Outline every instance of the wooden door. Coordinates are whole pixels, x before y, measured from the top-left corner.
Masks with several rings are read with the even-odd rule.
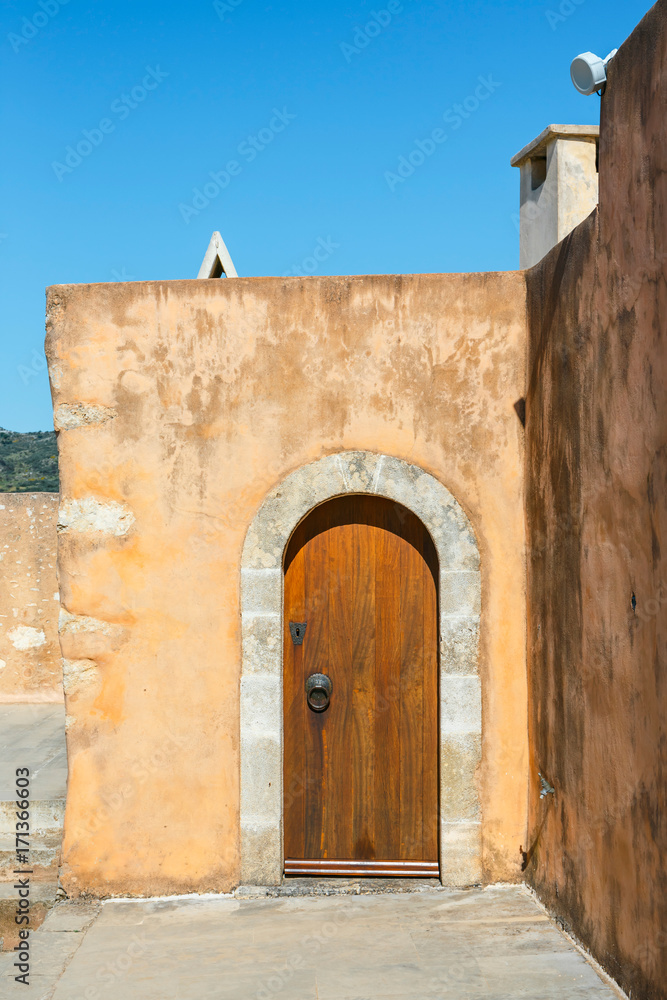
[[[355,495],[334,499],[316,508],[297,529],[286,552],[284,604],[284,817],[286,874],[438,875],[437,556],[425,526],[403,506],[381,498]],[[327,709],[315,712],[308,704],[305,681],[313,674],[325,674],[333,685]]]

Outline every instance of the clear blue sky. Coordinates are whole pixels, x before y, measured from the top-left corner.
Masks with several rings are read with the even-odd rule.
[[[504,270],[518,268],[518,174],[508,159],[549,123],[598,123],[600,100],[578,96],[568,77],[571,57],[588,49],[603,55],[624,40],[649,7],[644,0],[391,1],[339,0],[335,3],[249,0],[198,0],[180,4],[137,0],[23,0],[2,3],[2,206],[0,214],[1,317],[0,426],[19,431],[52,428],[50,396],[43,357],[44,288],[50,284],[195,277],[213,229],[221,230],[240,275],[280,275],[298,268],[320,247],[316,274],[398,273]],[[447,137],[404,180],[386,179],[436,127]],[[232,160],[232,175],[220,174]]]

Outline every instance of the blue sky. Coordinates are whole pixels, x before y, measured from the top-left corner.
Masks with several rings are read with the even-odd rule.
[[[0,211],[1,329],[0,426],[19,431],[52,429],[51,403],[43,356],[44,288],[51,284],[195,277],[213,229],[221,231],[240,275],[279,275],[312,269],[313,250],[319,248],[316,274],[403,273],[503,270],[518,268],[518,172],[509,166],[509,157],[550,123],[598,123],[600,98],[579,96],[568,79],[573,55],[588,49],[603,55],[623,41],[648,8],[644,0],[558,0],[513,2],[422,0],[339,0],[335,3],[204,0],[182,4],[116,0],[23,0],[2,3],[2,207]],[[420,142],[423,161],[411,173],[404,163]],[[437,127],[446,137],[437,144],[426,140]]]

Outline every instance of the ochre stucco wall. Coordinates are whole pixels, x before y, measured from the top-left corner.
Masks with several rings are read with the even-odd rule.
[[[517,881],[526,831],[527,719],[525,660],[525,562],[523,492],[523,430],[512,405],[524,394],[525,276],[508,274],[285,279],[267,278],[52,287],[48,295],[47,351],[56,415],[63,501],[59,550],[68,727],[69,780],[62,877],[68,892],[103,894],[228,890],[239,880],[239,593],[241,552],[247,529],[267,493],[290,472],[328,453],[357,449],[386,453],[422,467],[446,485],[467,512],[479,541],[482,570],[481,672],[483,688],[483,764],[478,777],[483,813],[484,878]]]
[[[608,86],[602,100],[600,147],[600,207],[528,275],[530,342],[529,384],[527,396],[527,504],[529,524],[529,646],[531,725],[531,842],[526,873],[541,895],[632,997],[667,998],[667,567],[665,559],[667,544],[667,163],[667,3],[661,2],[651,10],[610,64]],[[556,789],[540,801],[538,769]]]
[[[56,573],[56,526],[58,510],[58,493],[0,493],[0,703],[63,701],[61,660],[58,639],[58,619],[59,603]]]

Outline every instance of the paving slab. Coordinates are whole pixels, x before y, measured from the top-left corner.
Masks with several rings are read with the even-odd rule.
[[[62,838],[67,776],[67,764],[65,730],[65,710],[62,704],[43,703],[31,704],[0,704],[0,949],[11,950],[18,941],[18,929],[14,921],[17,894],[14,888],[16,861],[16,768],[26,768],[30,770],[29,807],[30,816],[29,863],[22,866],[31,868],[31,913],[33,927],[37,927],[58,895],[58,867]]]
[[[17,767],[29,767],[31,772],[31,799],[37,801],[65,799],[67,771],[65,732],[65,710],[63,704],[40,703],[0,705],[0,801],[13,800],[15,787],[15,771]]]
[[[34,977],[30,989],[12,982],[11,956],[0,957],[0,996],[42,1000],[223,1000],[464,1000],[609,1000],[623,996],[552,922],[524,887],[492,887],[480,891],[427,890],[414,893],[357,893],[241,899],[237,895],[109,902],[103,904],[59,903],[31,939]]]

